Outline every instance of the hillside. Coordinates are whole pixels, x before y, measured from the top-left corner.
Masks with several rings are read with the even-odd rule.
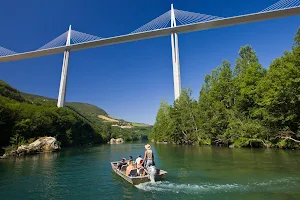
[[[8,146],[17,146],[31,142],[38,138],[45,136],[49,136],[56,137],[63,147],[66,146],[74,146],[88,144],[98,144],[106,141],[101,128],[91,123],[79,114],[69,109],[65,109],[57,108],[55,102],[49,98],[45,99],[41,97],[36,97],[33,95],[25,95],[5,82],[0,80],[0,128],[1,132],[0,137],[0,147]]]
[[[149,127],[150,125],[142,123],[139,123],[126,121],[122,119],[118,119],[109,115],[105,110],[94,105],[88,103],[74,102],[66,102],[66,107],[70,108],[75,111],[92,121],[94,122],[98,120],[99,119],[103,121],[104,122],[115,122],[120,125],[124,125],[136,127]],[[29,101],[33,103],[38,104],[39,102],[43,102],[56,103],[57,100],[55,99],[42,96],[31,94],[20,92],[20,96],[16,95],[15,98],[20,98],[24,97]],[[3,81],[2,80],[2,85],[0,82],[0,86],[6,84],[6,87],[9,86],[8,84]],[[1,88],[0,91],[1,93]],[[11,89],[14,90],[16,89]]]
[[[117,122],[118,124],[119,120],[112,118],[102,115],[98,115],[98,119],[99,118],[105,121],[112,122]]]
[[[132,125],[136,127],[147,127],[151,126],[151,125],[143,123],[132,122]]]
[[[71,107],[75,109],[79,112],[84,115],[89,115],[94,116],[103,115],[107,116],[108,114],[102,109],[94,105],[92,105],[87,103],[75,102],[68,102],[67,101],[66,106]],[[33,103],[47,102],[54,103],[56,104],[57,100],[55,99],[37,95],[20,92],[22,93],[19,93],[29,101]],[[7,85],[9,85],[3,81],[1,82]],[[1,88],[1,84],[0,82],[0,86]],[[12,90],[16,90],[14,89],[12,88]]]
[[[8,97],[12,99],[12,100],[21,101],[19,102],[24,102],[25,100],[24,98],[19,91],[12,87],[8,84],[2,80],[0,80],[0,96]]]
[[[151,131],[151,126],[141,126],[136,123],[134,127],[131,122],[128,122],[121,119],[117,119],[110,116],[102,109],[94,105],[77,102],[66,102],[66,108],[56,108],[56,99],[31,94],[23,93],[12,87],[4,81],[0,80],[0,128],[1,132],[0,139],[0,146],[12,145],[21,143],[25,143],[32,139],[47,135],[58,137],[64,146],[69,146],[105,142],[114,137],[121,137],[127,140],[134,140],[147,139],[147,134]],[[125,130],[126,125],[131,130]]]

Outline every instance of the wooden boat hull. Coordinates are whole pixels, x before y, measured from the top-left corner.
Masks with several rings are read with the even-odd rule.
[[[126,174],[116,168],[117,164],[117,162],[111,162],[111,166],[113,171],[118,175],[124,179],[128,182],[134,185],[136,185],[147,182],[150,182],[150,180],[148,176],[140,176],[132,177],[126,176]],[[155,181],[159,181],[163,179],[167,174],[167,172],[163,170],[160,170],[160,173],[155,175]]]

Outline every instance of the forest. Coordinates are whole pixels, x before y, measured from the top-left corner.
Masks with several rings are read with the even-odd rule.
[[[134,127],[130,129],[124,129],[117,127],[111,127],[112,123],[102,121],[97,116],[97,114],[108,115],[105,111],[93,105],[81,103],[67,102],[66,108],[57,108],[55,99],[22,93],[5,82],[0,79],[0,147],[14,147],[32,142],[40,137],[47,136],[51,136],[56,138],[60,142],[62,147],[76,146],[85,145],[105,143],[109,141],[112,136],[116,138],[121,137],[127,141],[146,139],[151,127]]]
[[[270,147],[296,149],[300,149],[300,27],[294,38],[294,42],[291,51],[285,51],[282,56],[273,60],[268,69],[263,68],[253,48],[248,45],[241,47],[234,66],[232,68],[230,62],[224,60],[221,65],[205,76],[205,79],[200,92],[198,100],[191,98],[192,91],[188,88],[183,89],[179,98],[171,106],[163,100],[157,113],[156,121],[149,137],[152,141],[179,144],[190,144],[211,145],[235,147]]]

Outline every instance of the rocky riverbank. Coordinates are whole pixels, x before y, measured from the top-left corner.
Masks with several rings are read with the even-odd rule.
[[[1,158],[6,158],[12,156],[20,156],[24,155],[40,153],[57,151],[61,149],[59,142],[53,137],[43,137],[38,139],[32,143],[27,145],[22,145],[15,149],[9,152],[4,154]]]
[[[118,139],[111,138],[111,140],[107,143],[112,144],[120,144],[124,143],[124,140],[121,138],[116,138]]]

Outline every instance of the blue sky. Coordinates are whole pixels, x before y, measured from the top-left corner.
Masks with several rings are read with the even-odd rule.
[[[129,1],[119,0],[102,1],[98,0],[86,0],[82,1],[58,0],[45,1],[35,0],[28,1],[20,0],[2,2],[0,10],[1,27],[0,36],[0,46],[19,52],[37,49],[67,30],[70,23],[74,30],[102,37],[108,37],[129,33],[169,10],[172,2],[176,9],[223,17],[227,17],[256,12],[260,11],[276,2],[276,0],[258,0],[246,1],[234,0],[230,1],[212,0],[159,0],[149,1],[133,0]],[[153,124],[162,98],[166,99],[170,104],[174,101],[170,37],[151,39],[80,51],[71,52],[69,67],[67,94],[67,101],[84,102],[96,105],[106,110],[110,115],[127,120]],[[220,64],[225,59],[230,61],[234,65],[240,47],[249,43],[255,50],[262,65],[267,68],[273,59],[283,54],[284,50],[290,50],[293,42],[293,37],[299,27],[300,16],[254,23],[183,34],[179,35],[179,41],[182,87],[189,86],[193,91],[193,97],[197,99],[205,75]],[[21,91],[50,97],[57,98],[62,64],[62,54],[0,64],[0,79],[4,80]]]

